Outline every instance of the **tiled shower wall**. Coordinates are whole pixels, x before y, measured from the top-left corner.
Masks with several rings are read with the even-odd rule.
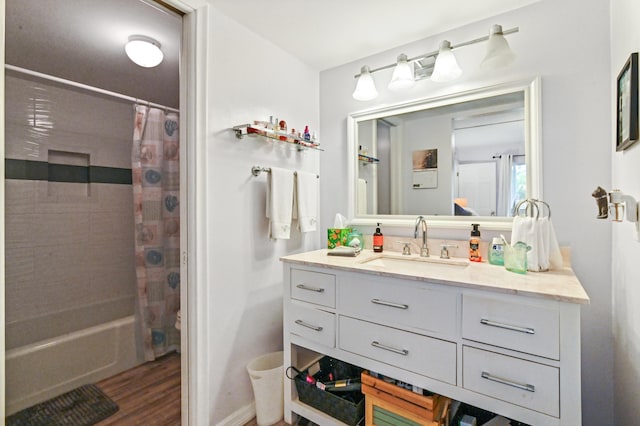
[[[134,310],[135,283],[132,200],[131,185],[121,181],[131,167],[130,154],[133,126],[132,104],[8,72],[6,79],[6,145],[7,171],[6,188],[6,305],[7,349],[15,347],[132,314]],[[91,176],[97,176],[96,169],[102,175],[117,174],[116,183],[97,183]],[[66,173],[68,168],[88,175],[87,179]],[[31,173],[37,168],[41,173]]]

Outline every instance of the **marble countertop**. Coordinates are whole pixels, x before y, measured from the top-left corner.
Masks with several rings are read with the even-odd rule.
[[[581,304],[589,303],[589,297],[570,267],[544,272],[528,272],[524,274],[513,273],[500,266],[492,265],[485,261],[478,263],[457,258],[447,262],[433,256],[426,262],[417,255],[404,256],[396,252],[375,253],[368,249],[364,250],[356,257],[329,256],[327,248],[313,251],[281,257],[282,261],[294,264],[333,269],[406,279],[485,290],[503,293],[550,299],[565,302]],[[394,259],[399,258],[405,262],[391,260],[385,265],[385,259]]]

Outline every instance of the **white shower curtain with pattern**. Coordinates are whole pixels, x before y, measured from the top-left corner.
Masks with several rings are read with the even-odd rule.
[[[180,307],[180,243],[179,186],[180,179],[179,162],[179,118],[177,113],[166,113],[159,109],[136,105],[132,154],[133,195],[134,199],[136,269],[138,300],[141,316],[145,360],[150,360],[180,348],[180,335],[175,326],[177,313]]]

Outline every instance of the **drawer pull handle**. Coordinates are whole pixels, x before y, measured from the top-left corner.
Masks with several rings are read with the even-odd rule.
[[[308,286],[304,284],[298,284],[296,287],[300,289],[305,290],[311,291],[319,293],[323,293],[325,290],[324,288],[320,288],[316,287]]]
[[[378,299],[372,299],[371,302],[375,304],[392,307],[405,310],[409,308],[409,305],[405,304],[401,304],[382,300]]]
[[[299,320],[295,320],[295,323],[299,325],[310,329],[315,331],[319,332],[323,330],[323,327],[319,326],[315,326],[307,323],[303,321],[298,319]]]
[[[405,356],[409,354],[409,351],[405,349],[399,349],[384,345],[374,340],[371,344],[372,346],[398,354],[402,355],[406,355]]]
[[[536,331],[532,328],[515,326],[507,324],[500,323],[485,319],[481,319],[480,322],[481,324],[496,327],[524,333],[533,335]]]
[[[499,377],[491,375],[491,374],[483,371],[480,376],[485,379],[499,383],[517,388],[523,390],[531,392],[535,392],[535,386],[530,384],[523,384]]]

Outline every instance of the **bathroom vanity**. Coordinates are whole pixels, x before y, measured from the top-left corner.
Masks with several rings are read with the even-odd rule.
[[[403,256],[398,253],[375,253],[366,249],[358,257],[327,256],[327,249],[284,257],[284,365],[304,368],[324,354],[531,425],[581,425],[580,345],[580,305],[590,301],[571,268],[541,273],[516,274],[497,266],[458,259],[421,258],[415,255]],[[321,425],[342,423],[298,400],[294,381],[284,378],[285,422],[291,423],[293,415],[297,414]]]

